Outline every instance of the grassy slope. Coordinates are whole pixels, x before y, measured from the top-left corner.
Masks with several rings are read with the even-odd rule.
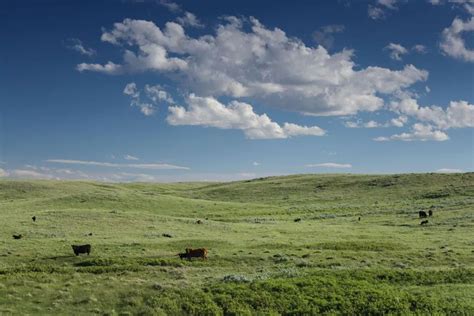
[[[132,184],[105,184],[85,182],[25,181],[0,181],[0,214],[3,224],[0,229],[0,314],[50,313],[87,314],[118,314],[123,313],[166,314],[275,313],[290,311],[298,313],[455,313],[474,314],[474,173],[449,175],[427,174],[372,176],[334,175],[299,175],[230,183]],[[175,254],[188,247],[209,247],[210,259],[206,261],[181,262]],[[94,246],[91,257],[73,257],[70,244],[88,242]],[[416,211],[433,206],[435,213],[428,226],[420,226]],[[11,239],[13,232],[25,235],[20,241]],[[174,238],[164,238],[162,233],[170,233]],[[38,219],[35,224],[30,219],[34,214]],[[205,221],[201,226],[194,222],[198,219]]]

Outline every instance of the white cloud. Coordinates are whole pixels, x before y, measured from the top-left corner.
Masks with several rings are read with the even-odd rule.
[[[374,5],[369,5],[368,8],[368,16],[374,20],[379,20],[385,18],[385,14],[383,10],[379,7],[373,6]]]
[[[197,28],[201,28],[205,26],[202,23],[193,13],[189,12],[185,12],[183,17],[178,17],[177,20],[182,26],[188,26]]]
[[[452,23],[450,27],[443,29],[440,47],[445,54],[454,58],[469,62],[474,62],[474,49],[467,48],[465,41],[462,37],[462,34],[466,32],[470,32],[474,31],[474,17],[472,17],[468,20],[464,21],[459,18],[455,18]]]
[[[400,116],[396,118],[394,118],[384,123],[381,123],[371,120],[367,122],[363,122],[359,120],[357,121],[348,121],[344,122],[344,125],[349,128],[370,128],[391,127],[403,127],[406,122],[407,122],[408,118],[405,116]]]
[[[427,51],[427,50],[426,46],[419,44],[417,44],[413,46],[412,49],[414,51],[421,54],[425,54]]]
[[[88,56],[92,56],[96,54],[96,52],[94,49],[90,48],[86,48],[79,39],[72,38],[74,39],[69,39],[66,44],[66,47],[80,53],[80,54]]]
[[[412,116],[423,122],[429,123],[440,129],[461,128],[474,127],[474,105],[464,101],[451,101],[448,107],[444,109],[438,106],[422,107],[418,105],[417,100],[410,98],[397,101],[393,101],[390,106],[391,109],[396,112],[405,115]]]
[[[328,50],[332,48],[334,43],[334,35],[332,34],[335,34],[343,32],[345,28],[344,25],[340,25],[334,24],[335,25],[330,25],[324,26],[320,28],[313,33],[313,39],[320,45],[324,46]]]
[[[242,27],[247,20],[227,16],[224,23],[217,26],[215,35],[207,35],[193,38],[186,34],[182,26],[173,22],[166,23],[163,29],[148,21],[126,19],[120,23],[115,23],[113,30],[102,33],[102,40],[125,50],[123,64],[119,65],[109,62],[110,71],[104,69],[107,65],[101,67],[94,64],[82,64],[77,67],[81,70],[88,70],[108,73],[154,71],[167,76],[178,83],[184,92],[213,97],[225,96],[234,98],[251,97],[262,100],[266,104],[287,110],[313,115],[343,115],[354,114],[360,111],[376,111],[384,105],[383,97],[399,93],[417,82],[427,80],[428,72],[409,64],[399,71],[380,67],[370,67],[357,69],[350,50],[344,50],[338,53],[330,54],[323,46],[313,47],[307,46],[298,38],[288,37],[280,28],[268,29],[253,17],[249,19],[250,29]]]
[[[396,118],[391,119],[390,121],[390,125],[393,126],[398,127],[402,127],[407,123],[408,119],[407,117],[402,115]]]
[[[375,5],[373,5],[369,4],[368,9],[368,16],[374,20],[380,20],[385,18],[386,16],[386,10],[396,10],[398,9],[396,5],[398,1],[399,0],[377,0]]]
[[[9,176],[15,178],[23,178],[44,179],[55,179],[55,177],[49,174],[36,171],[32,170],[16,169],[9,171]]]
[[[130,160],[137,161],[140,159],[138,157],[127,154],[127,155],[124,156],[125,161],[126,160]]]
[[[0,170],[0,177],[5,177],[9,175],[9,173],[3,169],[1,167]]]
[[[138,164],[122,164],[105,162],[87,161],[80,160],[58,159],[49,159],[45,161],[51,163],[69,164],[82,165],[95,166],[117,168],[133,168],[138,169],[161,170],[188,170],[191,168],[186,167],[169,164],[160,163]]]
[[[309,164],[308,164],[305,166],[310,168],[314,167],[333,168],[352,168],[352,166],[351,164],[347,164],[333,163],[329,162],[327,163]]]
[[[134,82],[131,82],[126,85],[123,91],[124,94],[130,96],[131,100],[130,106],[134,107],[138,107],[142,113],[146,116],[153,115],[156,111],[156,106],[162,102],[169,103],[169,104],[174,103],[174,101],[170,94],[166,91],[159,85],[152,86],[147,84],[144,89],[144,95],[148,100],[148,102],[143,102],[141,93]]]
[[[434,130],[434,128],[430,125],[426,125],[419,123],[415,123],[412,127],[411,132],[407,133],[396,134],[389,137],[378,137],[373,139],[376,141],[392,141],[390,140],[399,141],[445,141],[449,139],[448,135],[442,131],[438,130]]]
[[[191,93],[186,100],[188,107],[187,109],[180,106],[170,106],[167,122],[172,125],[190,125],[212,127],[223,129],[235,129],[242,130],[246,136],[251,139],[273,139],[304,135],[321,136],[326,132],[317,126],[310,127],[297,125],[290,123],[284,123],[282,127],[278,123],[274,122],[265,114],[260,115],[255,113],[252,106],[246,103],[235,101],[230,102],[227,106],[212,97],[198,97]]]
[[[395,60],[402,60],[402,55],[407,54],[408,52],[408,50],[406,48],[399,44],[393,43],[391,43],[385,47],[385,49],[390,51],[390,58],[394,59]]]
[[[157,85],[151,86],[147,84],[144,89],[146,96],[150,99],[155,103],[164,102],[171,104],[175,102],[169,93],[163,89],[160,85]]]
[[[460,173],[464,172],[463,170],[459,169],[446,168],[442,168],[435,171],[438,173]]]
[[[109,61],[104,65],[98,64],[94,64],[82,63],[77,65],[76,69],[80,72],[87,71],[91,71],[104,73],[114,75],[122,73],[122,66]]]
[[[427,0],[433,5],[441,5],[447,3],[451,3],[455,5],[455,6],[462,7],[468,13],[472,15],[474,15],[474,1],[472,0],[446,0],[448,1],[442,0]]]
[[[166,8],[170,11],[175,13],[180,12],[181,12],[182,9],[181,9],[180,5],[174,2],[166,0],[159,0],[158,3]]]
[[[255,161],[255,162],[252,163],[253,166],[259,166],[262,164],[260,163]]]
[[[398,8],[394,5],[399,1],[397,0],[377,0],[377,3],[380,5],[385,7],[389,9],[395,10]]]

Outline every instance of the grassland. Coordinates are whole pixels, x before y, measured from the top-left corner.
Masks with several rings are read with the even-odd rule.
[[[300,175],[259,179],[232,183],[124,184],[54,181],[0,181],[0,314],[123,315],[182,315],[319,314],[474,315],[474,173],[460,174],[352,175]],[[181,261],[176,255],[187,247],[205,247],[209,249],[209,260]],[[70,244],[92,243],[92,255],[74,257]],[[420,226],[417,211],[428,208],[435,210],[427,226]],[[12,234],[23,234],[23,239],[13,240]]]

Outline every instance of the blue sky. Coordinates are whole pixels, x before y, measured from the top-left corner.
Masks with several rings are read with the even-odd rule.
[[[474,171],[474,2],[469,0],[398,1],[394,0],[357,1],[119,1],[7,1],[0,3],[1,35],[4,43],[0,50],[0,176],[15,178],[80,179],[107,181],[157,181],[236,180],[263,176],[298,173],[381,173]]]

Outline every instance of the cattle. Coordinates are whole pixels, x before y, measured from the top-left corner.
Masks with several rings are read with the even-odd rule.
[[[432,217],[433,216],[433,212],[434,211],[430,210],[428,212],[429,217]]]
[[[84,245],[71,245],[72,248],[75,255],[78,256],[81,254],[85,254],[90,255],[91,250],[91,246],[90,244],[86,244]]]
[[[172,238],[172,235],[165,233],[162,234],[163,237]]]
[[[202,224],[204,223],[200,220],[198,220],[197,219],[196,224]]]
[[[15,235],[14,233],[13,238],[16,239],[21,239],[23,237],[22,234]]]
[[[361,219],[361,217],[358,217],[358,221],[362,220]]]
[[[425,225],[429,223],[428,220],[425,220],[421,221],[420,225]]]
[[[426,218],[428,216],[426,212],[422,210],[420,210],[419,213],[419,218]]]
[[[34,223],[36,220],[36,216],[33,216],[32,219]]]
[[[206,248],[198,248],[196,249],[186,248],[186,251],[187,252],[178,254],[182,260],[183,259],[187,258],[186,259],[190,260],[193,258],[198,258],[207,259],[208,251]]]
[[[294,222],[300,222],[301,220],[301,218],[298,218],[294,219]]]

